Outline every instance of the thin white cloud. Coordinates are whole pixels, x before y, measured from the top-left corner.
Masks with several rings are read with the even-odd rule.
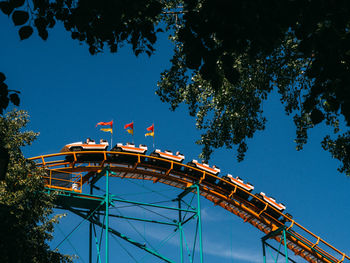
[[[231,259],[249,262],[254,263],[261,263],[262,261],[262,253],[258,253],[250,251],[242,251],[236,250],[233,248],[232,250],[228,247],[222,244],[218,244],[217,242],[207,241],[206,241],[204,245],[204,253],[213,256],[222,258]]]
[[[216,209],[213,213],[213,208],[211,207],[206,207],[201,209],[201,217],[203,221],[212,222],[217,222],[219,218],[221,222],[222,221],[228,221],[233,219],[227,216],[227,211],[225,211],[221,209]]]
[[[202,209],[201,210],[201,217],[203,221],[217,221],[217,219],[212,212],[208,212],[208,208],[204,208]]]
[[[232,259],[233,262],[241,262],[260,263],[263,261],[262,254],[262,249],[258,251],[254,250],[250,250],[232,247],[232,250],[229,245],[222,240],[221,243],[216,240],[211,240],[206,237],[203,241],[204,255],[212,256],[223,259],[228,260]],[[148,241],[156,241],[158,242],[163,241],[169,237],[173,233],[174,227],[170,227],[149,224],[146,229],[145,235]],[[171,239],[166,242],[169,245],[179,248],[180,247],[179,238],[179,233],[177,232]],[[212,215],[212,213],[208,213],[206,209],[202,209],[202,219],[211,220],[215,220]],[[124,220],[120,220],[117,225],[118,225],[118,229],[124,229],[129,224]],[[193,242],[192,237],[193,239],[192,232],[189,228],[190,232],[186,231],[186,238],[189,243]],[[267,262],[275,262],[270,256],[267,258]],[[110,225],[114,225],[112,221]],[[136,223],[134,226],[138,228]],[[197,248],[196,252],[198,252],[198,244]],[[281,255],[280,260],[283,258]]]
[[[262,252],[255,252],[244,250],[235,250],[234,247],[232,252],[229,247],[224,244],[220,244],[216,241],[211,241],[207,239],[203,241],[204,251],[204,255],[208,255],[213,256],[220,258],[237,260],[241,262],[260,263],[262,262]],[[162,241],[168,236],[160,229],[151,227],[153,228],[148,228],[147,233],[147,238],[151,238],[155,240]],[[179,241],[178,234],[175,234],[171,239],[167,241],[167,244],[177,247],[180,247]],[[266,262],[274,262],[270,260]],[[198,251],[198,245],[197,247],[197,253]],[[169,236],[171,233],[169,231]]]

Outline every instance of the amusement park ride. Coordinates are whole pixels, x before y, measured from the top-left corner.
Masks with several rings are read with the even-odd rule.
[[[137,147],[133,144],[129,143],[125,145],[119,143],[110,151],[106,151],[109,143],[103,142],[97,144],[93,142],[67,144],[60,153],[46,155],[30,158],[36,165],[45,169],[48,173],[44,178],[47,193],[54,192],[57,197],[55,202],[57,208],[69,210],[90,223],[89,234],[89,262],[92,262],[93,239],[97,240],[95,227],[99,226],[105,233],[104,243],[105,252],[102,258],[101,245],[95,242],[99,263],[103,257],[109,263],[109,236],[118,237],[165,262],[176,262],[161,254],[156,250],[123,234],[115,229],[109,224],[110,218],[115,217],[146,222],[173,226],[180,235],[180,263],[184,262],[187,253],[189,262],[194,262],[195,253],[199,254],[195,260],[203,263],[202,234],[200,200],[201,196],[244,220],[261,231],[266,235],[262,237],[263,253],[262,261],[267,263],[267,249],[276,252],[275,263],[281,254],[286,262],[299,262],[287,255],[291,251],[300,258],[313,263],[319,262],[330,263],[350,262],[350,257],[340,251],[296,222],[289,213],[284,213],[286,206],[263,193],[253,194],[254,186],[238,177],[235,178],[229,174],[219,178],[220,168],[193,160],[187,164],[183,164],[185,156],[178,152],[174,154],[170,151],[155,150],[150,155],[146,155],[147,146],[141,145]],[[111,178],[146,180],[181,189],[181,193],[174,197],[177,207],[122,199],[111,193],[110,182]],[[143,218],[128,217],[111,213],[111,209],[118,203],[121,203],[175,212],[176,218],[168,222]],[[192,252],[187,243],[183,227],[191,221],[196,223]],[[104,194],[94,194],[94,189],[101,189],[95,185],[99,182],[104,182]],[[277,247],[271,245],[270,240],[276,240]],[[192,195],[191,203],[185,199]],[[68,236],[59,245],[69,238]]]

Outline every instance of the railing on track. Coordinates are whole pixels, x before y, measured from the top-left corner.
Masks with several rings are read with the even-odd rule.
[[[82,174],[80,173],[77,174],[73,173],[66,172],[53,169],[49,169],[46,174],[48,174],[46,176],[42,176],[43,179],[46,187],[53,189],[62,190],[66,190],[73,191],[81,193],[82,191],[82,184],[83,186],[82,178]]]
[[[287,215],[282,213],[260,198],[240,187],[219,177],[206,172],[197,168],[173,161],[157,157],[133,153],[104,151],[83,151],[81,152],[71,152],[52,154],[35,157],[28,159],[35,162],[37,166],[45,168],[48,172],[44,178],[46,186],[52,189],[73,191],[81,193],[83,185],[87,182],[94,172],[98,172],[108,164],[111,170],[118,173],[117,177],[124,177],[136,179],[150,180],[166,184],[183,189],[197,182],[200,186],[201,195],[218,205],[240,217],[246,222],[248,222],[266,234],[276,230],[284,225],[287,233],[287,247],[295,253],[309,262],[322,262],[331,263],[350,262],[350,257],[340,251],[296,222]],[[231,191],[217,184],[221,181],[231,186]],[[245,193],[249,198],[245,199],[236,194],[238,190]],[[278,214],[278,218],[271,216],[267,211],[273,211]],[[281,235],[272,237],[280,243]],[[263,208],[256,207],[256,202],[264,204]],[[70,175],[70,178],[63,178],[58,175]],[[192,175],[194,170],[198,176]]]

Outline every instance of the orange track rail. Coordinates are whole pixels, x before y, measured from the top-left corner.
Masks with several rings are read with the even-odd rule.
[[[49,171],[48,175],[45,179],[47,183],[47,187],[59,190],[66,190],[78,192],[82,192],[82,187],[96,172],[101,171],[107,164],[116,173],[115,177],[148,180],[165,184],[179,188],[184,189],[198,182],[200,189],[200,194],[207,199],[236,215],[252,225],[264,233],[268,234],[273,231],[284,225],[290,234],[287,234],[287,247],[297,255],[303,258],[308,262],[316,263],[319,262],[331,263],[350,262],[350,257],[340,251],[290,218],[280,212],[263,200],[248,192],[244,189],[225,181],[226,184],[231,184],[232,190],[230,191],[207,181],[208,177],[219,181],[224,179],[207,173],[199,169],[166,159],[139,154],[120,152],[82,151],[84,152],[73,152],[53,154],[35,157],[28,159],[35,162],[37,166],[45,168]],[[74,179],[70,182],[76,185],[75,189],[55,186],[51,184],[52,174],[56,172],[74,174]],[[190,169],[203,173],[199,178],[175,168],[176,165],[177,168],[182,166],[183,170]],[[274,218],[267,213],[267,209],[277,211],[285,220],[280,221]],[[237,189],[246,193],[251,197],[248,200],[240,198],[236,193]],[[257,207],[252,200],[256,199],[265,205],[263,209]],[[168,168],[160,167],[150,161],[160,162],[168,166]],[[125,163],[125,157],[134,158],[134,163]],[[271,237],[281,243],[282,236],[277,234],[276,236]],[[122,162],[117,159],[121,157],[124,158]]]

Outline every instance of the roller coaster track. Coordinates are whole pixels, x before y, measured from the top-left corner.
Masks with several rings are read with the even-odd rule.
[[[46,155],[30,158],[38,166],[47,170],[47,175],[44,179],[47,189],[70,191],[72,195],[78,195],[83,196],[82,189],[83,185],[87,184],[104,168],[108,166],[110,170],[114,172],[114,177],[154,181],[153,183],[162,183],[176,188],[185,189],[195,184],[199,184],[200,195],[237,216],[249,223],[273,239],[284,244],[282,234],[277,231],[282,228],[285,230],[286,244],[289,249],[308,262],[316,263],[320,262],[331,263],[350,262],[350,257],[337,249],[299,224],[295,220],[280,212],[263,200],[238,186],[225,181],[226,184],[231,184],[231,189],[225,188],[214,182],[220,182],[224,179],[187,165],[161,158],[139,154],[107,151],[84,151],[80,152],[70,152]],[[62,180],[54,176],[56,174],[73,174],[68,187],[57,186],[53,181]],[[237,194],[237,190],[245,192],[250,198],[242,198]],[[280,214],[279,220],[269,214],[269,210]],[[197,176],[192,175],[195,170]],[[257,206],[257,202],[264,205]]]

